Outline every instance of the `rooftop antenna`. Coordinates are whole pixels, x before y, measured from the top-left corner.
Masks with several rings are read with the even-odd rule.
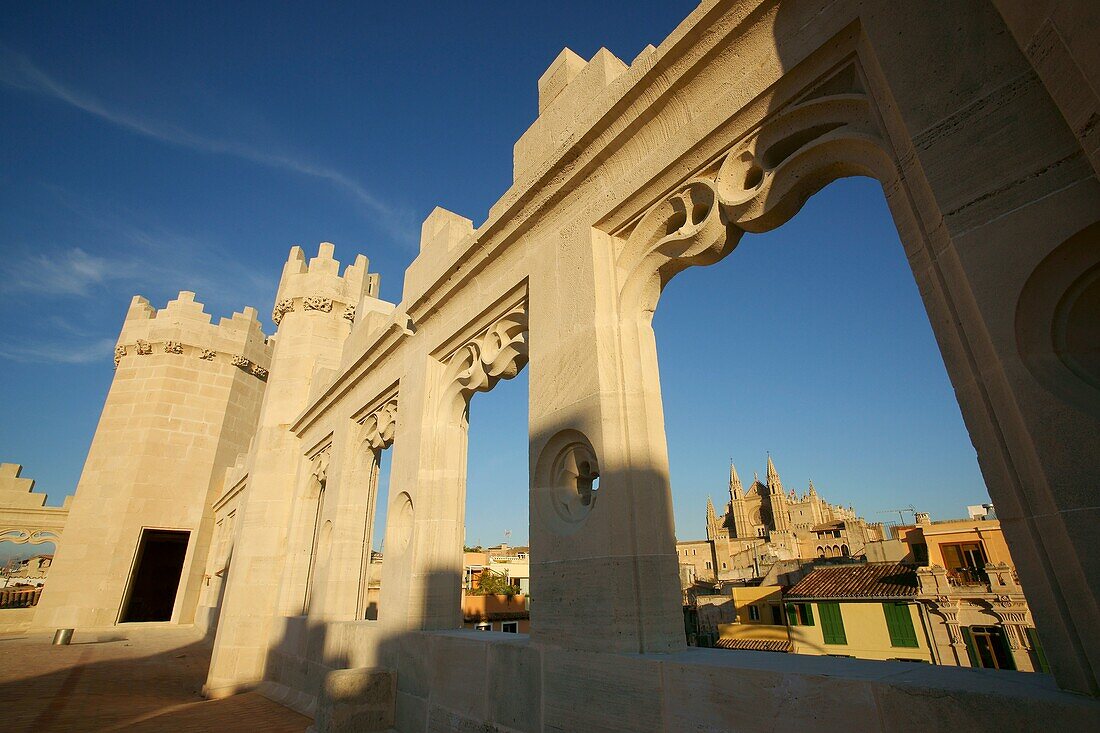
[[[887,514],[898,513],[899,515],[900,524],[905,524],[904,513],[907,512],[915,514],[915,507],[911,504],[901,508],[879,511],[878,514]]]

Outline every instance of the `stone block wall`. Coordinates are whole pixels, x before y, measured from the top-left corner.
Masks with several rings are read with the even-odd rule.
[[[142,297],[133,298],[115,351],[116,371],[73,502],[66,528],[34,625],[41,628],[109,626],[119,621],[143,528],[189,531],[187,551],[172,618],[177,623],[190,623],[194,618],[212,530],[212,505],[220,490],[225,470],[246,447],[255,429],[268,375],[272,349],[251,307],[215,324],[190,292],[184,292],[158,312]]]

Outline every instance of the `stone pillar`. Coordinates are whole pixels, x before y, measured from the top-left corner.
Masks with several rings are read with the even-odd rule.
[[[144,527],[168,528],[188,533],[186,555],[171,620],[181,623],[193,622],[213,528],[213,506],[226,470],[246,447],[256,424],[265,389],[271,350],[251,307],[215,324],[191,292],[183,292],[158,312],[140,295],[131,302],[115,351],[116,372],[67,519],[64,542],[60,544],[33,624],[40,628],[109,626],[124,620],[131,579],[139,564],[138,554]]]
[[[546,260],[531,266],[531,509],[532,639],[572,649],[617,652],[667,652],[685,648],[668,463],[655,342],[648,312],[641,308],[620,308],[620,289],[615,272],[616,240],[598,231],[578,227],[567,229],[559,240],[541,250]]]
[[[272,359],[270,380],[248,462],[249,483],[239,509],[233,565],[229,575],[205,693],[209,696],[222,696],[259,682],[263,678],[267,649],[279,640],[271,638],[281,597],[286,612],[298,569],[292,566],[290,578],[285,578],[288,558],[300,557],[302,546],[288,547],[292,519],[309,513],[304,505],[312,495],[308,487],[319,483],[317,456],[325,446],[303,446],[289,428],[307,404],[314,382],[339,366],[342,347],[362,296],[374,292],[375,279],[368,277],[366,258],[361,255],[341,274],[330,243],[321,243],[318,255],[307,263],[300,247],[292,248],[280,282],[273,318],[278,327]]]

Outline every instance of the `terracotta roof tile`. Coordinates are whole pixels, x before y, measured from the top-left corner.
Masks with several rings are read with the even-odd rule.
[[[718,648],[729,649],[741,649],[759,651],[793,652],[793,646],[791,642],[786,640],[742,639],[718,639],[716,645]]]
[[[917,594],[918,586],[915,570],[908,566],[890,563],[866,563],[817,568],[791,588],[785,595],[785,599],[816,598],[895,598],[912,597]]]

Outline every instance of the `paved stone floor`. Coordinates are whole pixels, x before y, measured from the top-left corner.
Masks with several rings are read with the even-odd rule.
[[[312,721],[253,692],[219,700],[205,700],[199,696],[210,657],[210,646],[188,628],[118,627],[114,632],[75,634],[71,646],[50,646],[50,634],[0,635],[0,732],[96,731],[171,731],[175,732],[252,730],[267,733],[303,733]]]

